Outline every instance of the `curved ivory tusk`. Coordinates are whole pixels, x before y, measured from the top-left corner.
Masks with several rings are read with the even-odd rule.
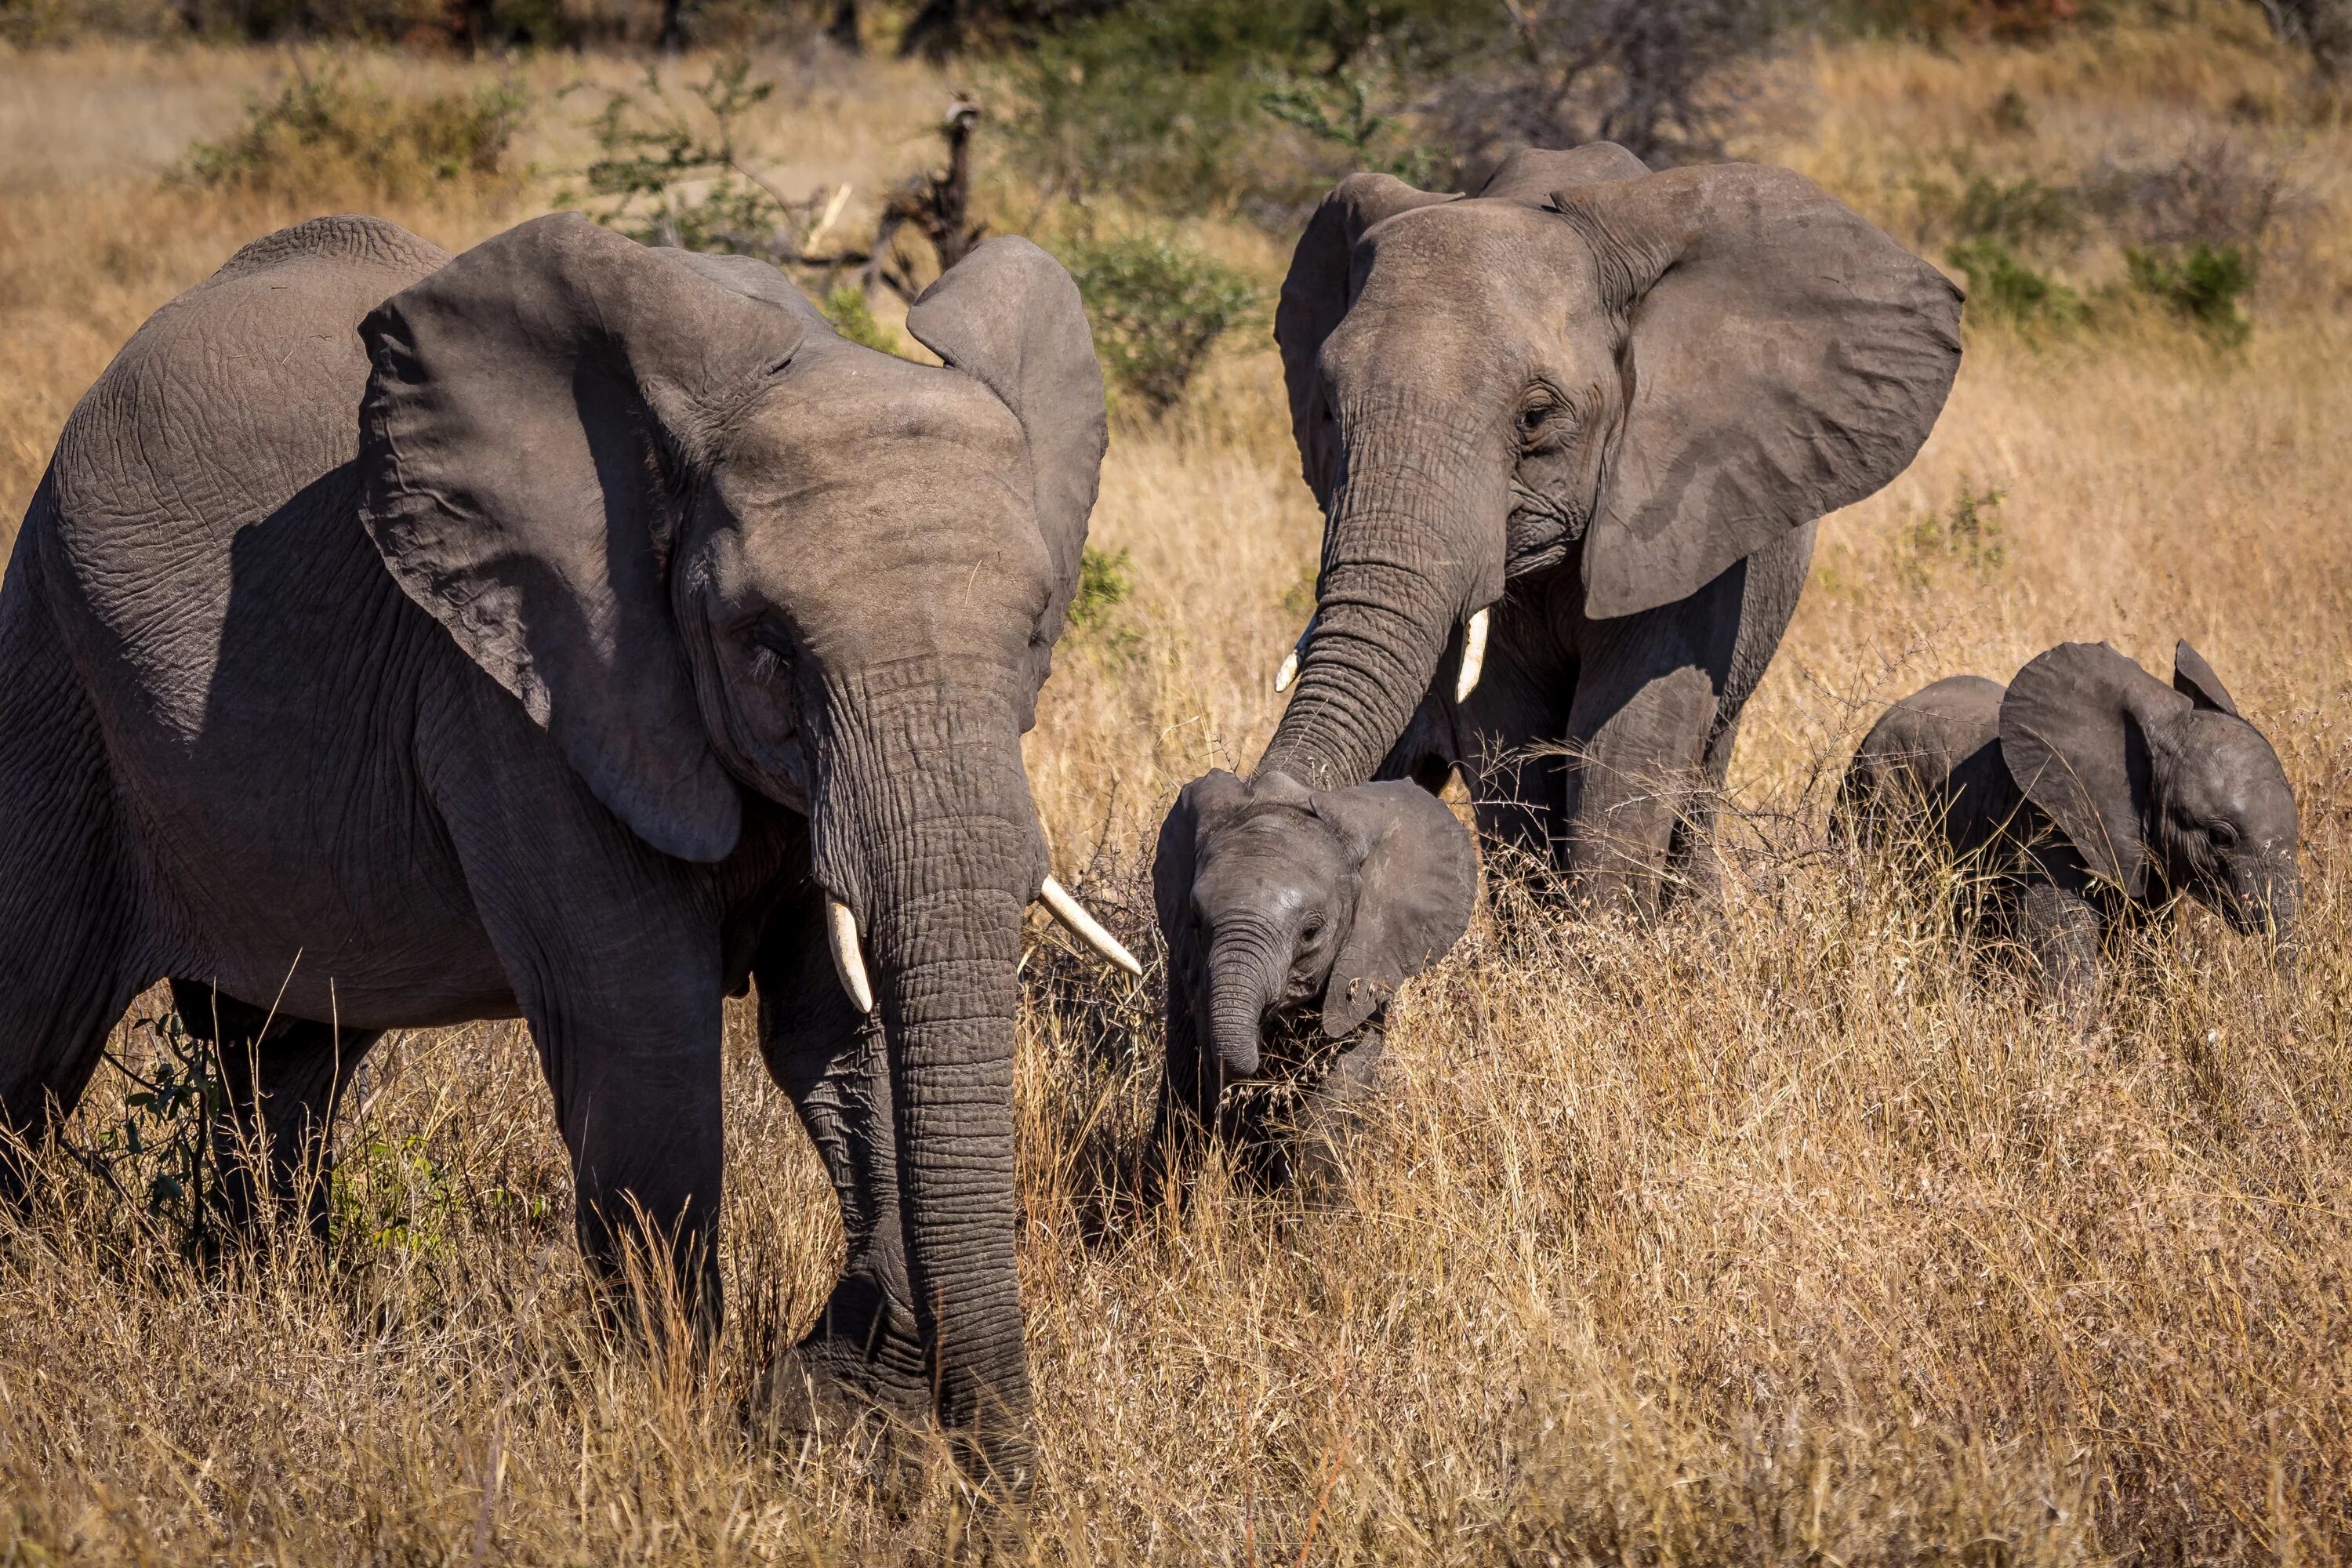
[[[1049,910],[1062,923],[1108,961],[1130,974],[1140,977],[1142,967],[1133,955],[1079,904],[1054,878],[1045,878],[1039,896]]]
[[[829,948],[841,986],[861,1016],[873,1012],[874,998],[860,950],[860,938],[856,913],[845,903],[828,894],[826,901],[826,926]]]
[[[1284,693],[1297,678],[1304,651],[1312,634],[1314,622],[1312,616],[1275,676],[1274,689],[1276,694]]]
[[[1454,698],[1458,703],[1466,700],[1476,688],[1482,674],[1488,628],[1489,610],[1482,607],[1470,617],[1465,628],[1463,651]]]

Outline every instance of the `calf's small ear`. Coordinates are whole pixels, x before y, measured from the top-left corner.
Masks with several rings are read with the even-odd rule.
[[[1408,780],[1314,794],[1313,812],[1339,830],[1360,860],[1360,885],[1353,922],[1335,960],[1323,1004],[1322,1028],[1327,1037],[1338,1039],[1354,1031],[1408,979],[1420,973],[1449,951],[1465,931],[1476,894],[1477,867],[1473,837],[1445,804]]]
[[[1155,912],[1172,959],[1189,922],[1186,917],[1197,873],[1201,841],[1248,801],[1248,787],[1232,773],[1217,768],[1184,786],[1164,819],[1157,845],[1153,867]]]
[[[2197,708],[2213,710],[2233,717],[2241,716],[2231,696],[2205,659],[2184,638],[2176,643],[2172,685],[2176,690],[2189,697]]]

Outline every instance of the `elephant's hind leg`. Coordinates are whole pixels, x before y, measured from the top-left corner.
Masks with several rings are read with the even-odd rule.
[[[190,1035],[215,1044],[226,1104],[211,1131],[229,1219],[241,1232],[261,1231],[274,1215],[299,1214],[311,1233],[324,1239],[329,1216],[330,1136],[336,1102],[377,1035],[299,1019],[273,1016],[270,1012],[221,994],[206,983],[173,979],[174,1005]]]
[[[98,721],[38,601],[36,541],[18,549],[0,597],[0,1133],[36,1145],[73,1110],[90,1079],[108,1033],[152,976],[140,971],[140,915]],[[16,1184],[23,1173],[0,1152],[0,1192]]]

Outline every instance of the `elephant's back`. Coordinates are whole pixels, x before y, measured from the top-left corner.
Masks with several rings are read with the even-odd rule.
[[[1864,738],[1851,765],[1842,794],[1852,808],[1869,807],[1877,816],[1895,822],[1913,821],[1923,828],[1941,820],[1948,833],[1959,825],[1950,817],[1957,795],[1973,784],[1981,795],[1987,758],[1999,768],[1999,713],[2004,687],[1980,676],[1948,677],[1893,703]]]
[[[447,254],[386,221],[363,217],[326,217],[272,233],[237,251],[209,279],[160,308],[126,343],[77,405],[61,436],[55,466],[57,510],[63,539],[72,555],[142,547],[153,534],[198,535],[223,549],[237,526],[277,511],[299,491],[356,455],[358,406],[369,369],[357,328],[373,306],[446,262]]]
[[[374,218],[325,218],[266,236],[148,320],[78,405],[59,443],[39,551],[49,618],[91,701],[164,951],[236,994],[268,979],[264,1002],[286,985],[293,957],[354,989],[360,953],[411,990],[479,988],[488,963],[459,873],[421,783],[415,742],[418,713],[468,671],[451,640],[399,590],[358,521],[358,409],[370,371],[357,326],[373,308],[447,259],[437,248]]]

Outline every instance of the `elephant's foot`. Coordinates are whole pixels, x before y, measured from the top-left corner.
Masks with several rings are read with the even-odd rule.
[[[757,1401],[764,1424],[777,1437],[818,1436],[833,1439],[923,1419],[930,1409],[929,1373],[910,1309],[869,1274],[847,1274],[836,1287],[821,1319],[805,1338],[773,1362],[762,1377]]]

